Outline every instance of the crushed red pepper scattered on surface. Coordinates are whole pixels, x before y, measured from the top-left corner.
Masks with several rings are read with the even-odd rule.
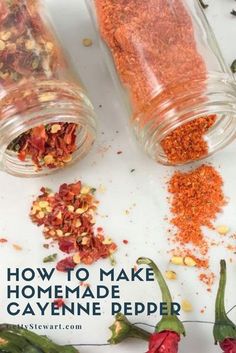
[[[1,238],[0,241],[0,243],[7,243],[9,241],[7,239],[3,238]]]
[[[189,172],[182,172],[178,171],[174,173],[168,184],[168,189],[171,195],[170,203],[173,216],[171,222],[177,229],[177,233],[169,239],[177,247],[172,251],[177,256],[189,256],[196,262],[196,266],[207,269],[209,266],[209,261],[208,252],[210,244],[203,232],[202,227],[204,226],[214,230],[213,222],[218,214],[226,203],[225,197],[223,191],[223,182],[222,178],[216,169],[209,165],[203,165]],[[200,279],[210,287],[215,278],[211,275],[201,274]]]
[[[22,246],[21,246],[17,244],[12,244],[13,248],[17,251],[22,251],[23,250]]]
[[[46,239],[52,239],[57,242],[60,250],[70,255],[58,262],[56,268],[60,271],[66,271],[74,268],[81,263],[88,265],[102,258],[108,258],[116,251],[117,247],[115,243],[108,237],[104,237],[104,232],[102,227],[96,227],[95,222],[95,213],[97,209],[98,203],[94,195],[93,188],[83,185],[80,181],[75,183],[61,185],[58,192],[54,193],[50,190],[43,187],[41,193],[33,203],[30,214],[31,220],[39,226],[44,226],[43,232]]]
[[[65,301],[62,299],[55,299],[53,302],[56,307],[59,308],[63,307],[65,305]]]

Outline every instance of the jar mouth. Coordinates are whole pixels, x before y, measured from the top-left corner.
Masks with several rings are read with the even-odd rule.
[[[178,94],[170,98],[164,89],[155,94],[149,104],[149,109],[144,112],[140,112],[134,115],[133,119],[134,121],[135,131],[138,141],[143,145],[145,150],[150,157],[159,163],[170,166],[188,164],[198,160],[202,160],[212,155],[225,147],[235,139],[236,135],[236,81],[227,74],[217,74],[208,75],[206,80],[206,78],[199,79],[191,83],[191,88],[190,92],[186,92],[183,88],[178,89]],[[207,152],[199,157],[191,160],[173,162],[167,156],[162,146],[162,141],[173,132],[177,129],[199,118],[206,118],[216,114],[216,121],[203,136],[208,148]],[[183,82],[181,86],[186,88],[189,82]],[[167,99],[161,100],[161,96],[169,98]],[[171,89],[168,87],[167,92]]]
[[[61,169],[60,167],[54,168],[43,167],[38,171],[29,156],[25,161],[19,160],[17,152],[9,150],[8,147],[12,141],[22,134],[40,125],[45,125],[57,123],[75,123],[78,127],[76,133],[76,150],[71,156],[71,160],[64,165],[68,166],[83,158],[87,154],[94,142],[96,135],[96,131],[95,116],[93,108],[85,93],[77,86],[67,82],[55,81],[42,81],[29,85],[29,83],[22,85],[19,92],[19,87],[13,87],[5,96],[1,98],[3,117],[0,121],[0,165],[1,169],[12,175],[20,177],[36,177],[51,174]],[[8,104],[14,96],[19,97],[19,93],[23,103],[15,109],[15,105]],[[35,92],[40,99],[35,102],[28,104],[28,100],[30,92]]]

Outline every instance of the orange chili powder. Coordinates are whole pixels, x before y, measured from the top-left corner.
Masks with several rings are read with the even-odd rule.
[[[200,117],[193,120],[177,128],[162,140],[161,145],[168,159],[171,163],[176,164],[199,159],[207,155],[208,153],[208,145],[204,138],[204,136],[215,123],[217,118],[216,115],[211,115],[207,117]]]
[[[193,103],[200,103],[205,100],[204,95],[204,89],[207,70],[204,61],[198,50],[191,16],[187,7],[182,0],[175,0],[171,1],[161,0],[95,0],[96,9],[101,36],[111,50],[120,79],[127,89],[130,96],[133,110],[133,120],[143,128],[153,122],[153,129],[164,120],[168,118],[162,108],[168,102],[172,103],[171,109],[175,109],[177,113]],[[207,154],[208,149],[207,144],[203,137],[204,133],[214,124],[215,116],[205,116],[196,120],[177,129],[162,141],[162,146],[170,162],[179,163],[197,159]],[[189,101],[181,97],[186,96],[186,92],[192,92],[197,91],[196,96]],[[174,102],[178,97],[178,104]]]
[[[171,211],[173,215],[171,222],[178,230],[172,241],[180,247],[182,252],[195,259],[198,267],[208,267],[208,261],[207,256],[210,245],[204,235],[202,229],[203,225],[214,230],[213,222],[218,214],[226,203],[223,191],[223,179],[215,168],[209,165],[203,165],[194,170],[186,173],[178,171],[174,173],[168,184],[168,189],[171,194]],[[193,253],[200,253],[201,259],[197,256]],[[189,250],[190,245],[193,249]]]

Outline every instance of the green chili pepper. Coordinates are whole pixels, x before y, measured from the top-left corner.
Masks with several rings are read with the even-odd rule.
[[[25,329],[10,325],[0,325],[0,353],[79,353],[74,347],[70,346],[61,346],[56,344],[50,340],[45,336],[41,336],[34,333]]]
[[[169,290],[164,278],[156,265],[151,259],[145,258],[140,258],[136,261],[139,265],[144,264],[149,265],[153,270],[156,278],[160,287],[162,294],[162,298],[163,302],[167,304],[167,315],[163,316],[161,320],[157,325],[156,328],[156,332],[171,331],[175,332],[180,335],[182,334],[185,335],[185,331],[184,327],[182,323],[178,318],[177,316],[172,314],[171,311],[172,298]]]
[[[215,343],[220,342],[220,343],[224,342],[225,339],[236,339],[236,327],[234,323],[228,318],[225,308],[225,293],[227,276],[226,273],[226,264],[225,260],[221,260],[220,263],[221,270],[220,275],[220,279],[219,286],[216,299],[215,308],[215,323],[213,331],[214,336],[215,340]]]

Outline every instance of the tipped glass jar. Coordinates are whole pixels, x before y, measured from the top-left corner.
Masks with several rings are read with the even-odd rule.
[[[17,176],[35,176],[49,173],[60,168],[68,165],[83,157],[89,150],[95,138],[95,120],[93,108],[84,91],[79,80],[72,73],[48,20],[39,0],[0,0],[0,169]]]
[[[228,144],[235,138],[236,124],[236,85],[233,77],[222,56],[213,33],[198,1],[192,0],[174,0],[170,1],[162,0],[87,0],[88,5],[96,20],[101,37],[108,47],[113,59],[109,58],[110,67],[118,73],[117,77],[128,102],[132,123],[138,139],[148,154],[157,161],[163,164],[174,165],[187,163],[207,157]],[[108,53],[104,44],[104,52]]]

